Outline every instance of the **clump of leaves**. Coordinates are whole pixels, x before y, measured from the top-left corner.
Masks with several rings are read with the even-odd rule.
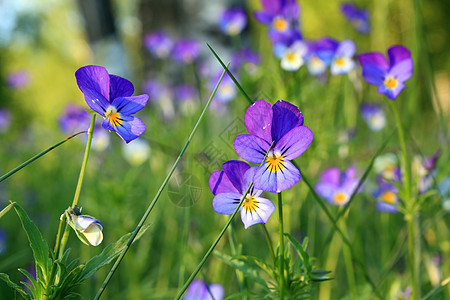
[[[80,263],[78,258],[71,260],[69,258],[70,250],[68,248],[60,258],[50,249],[36,225],[31,221],[23,208],[16,203],[12,203],[0,213],[0,217],[13,207],[20,219],[22,226],[26,233],[34,256],[36,271],[36,279],[24,269],[18,270],[30,280],[31,285],[25,282],[20,282],[30,290],[31,295],[26,292],[21,286],[11,281],[8,275],[4,273],[0,273],[0,278],[21,295],[24,299],[68,299],[76,296],[76,288],[80,286],[84,281],[90,277],[99,269],[113,260],[122,252],[131,236],[132,232],[123,236],[117,241],[107,246],[99,255],[95,256],[84,264]],[[150,225],[146,225],[141,231],[137,238],[141,236]]]

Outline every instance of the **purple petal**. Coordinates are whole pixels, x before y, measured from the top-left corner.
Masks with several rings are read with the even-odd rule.
[[[272,108],[273,109],[272,132],[272,137],[276,144],[287,132],[288,132],[295,127],[303,125],[303,116],[298,107],[286,101],[280,100],[275,103]]]
[[[115,107],[119,113],[126,115],[130,115],[135,113],[139,111],[143,108],[144,108],[147,103],[148,99],[148,95],[147,94],[143,94],[143,95],[127,97],[120,97],[116,98],[112,101],[111,105]]]
[[[322,172],[320,176],[321,180],[321,181],[337,186],[340,184],[340,176],[341,176],[339,168],[333,167]]]
[[[140,136],[146,129],[146,127],[144,123],[139,118],[132,116],[127,116],[127,118],[124,117],[126,116],[122,116],[123,120],[123,123],[119,126],[114,127],[114,129],[123,140],[127,143],[128,143]],[[105,119],[105,121],[107,120],[109,119]]]
[[[382,70],[386,70],[385,71],[389,69],[389,65],[387,64],[386,59],[383,54],[377,52],[373,52],[371,53],[367,53],[359,55],[358,58],[363,68],[367,65],[372,65],[377,67]]]
[[[382,85],[384,81],[385,75],[386,74],[384,70],[374,65],[373,65],[367,64],[369,65],[364,65],[362,70],[362,74],[364,78],[369,84],[378,85]]]
[[[84,89],[88,89],[93,90],[101,94],[105,98],[109,101],[110,89],[110,79],[109,75],[107,71],[104,67],[92,65],[88,65],[80,68],[75,72],[75,76],[79,87],[84,93]]]
[[[387,53],[389,58],[390,66],[392,67],[406,59],[410,59],[411,57],[411,52],[405,47],[398,45],[394,46],[393,46],[387,50]]]
[[[257,208],[253,211],[246,211],[243,207],[241,210],[241,217],[243,224],[244,222],[245,229],[255,224],[261,223],[265,224],[268,220],[272,213],[274,212],[275,208],[274,204],[268,199],[258,197],[254,199],[258,202]]]
[[[261,0],[261,2],[265,11],[274,14],[278,13],[280,11],[281,1],[265,0]]]
[[[267,25],[271,24],[273,19],[274,15],[266,12],[264,11],[256,11],[255,13],[254,11],[254,16],[257,21],[265,25]]]
[[[275,172],[270,172],[265,164],[261,165],[257,171],[254,178],[254,185],[256,189],[262,190],[267,192],[276,193],[280,192],[291,187],[301,179],[300,173],[296,167],[289,161],[285,159],[284,163],[284,167],[281,171]]]
[[[220,284],[211,284],[209,287],[209,291],[207,291],[207,296],[205,300],[217,300],[224,299],[224,296],[225,292],[223,286]],[[211,297],[210,293],[211,293],[213,297]]]
[[[394,204],[388,203],[384,201],[377,201],[376,206],[377,210],[384,212],[391,213],[397,213],[398,211],[398,209]]]
[[[244,135],[238,135],[235,139],[233,145],[235,150],[240,157],[249,162],[254,163],[258,163],[258,164],[262,162],[270,146],[268,142],[256,136],[252,135],[242,134]]]
[[[245,116],[245,124],[247,129],[250,134],[257,136],[271,143],[272,141],[271,131],[272,127],[272,109],[271,104],[263,100],[258,100],[251,105],[247,110]]]
[[[402,82],[406,82],[405,81],[412,77],[413,71],[413,60],[409,58],[406,59],[394,65],[390,70],[388,75],[395,77],[398,81]]]
[[[83,92],[86,102],[90,108],[104,117],[107,109],[110,105],[109,101],[102,95],[96,91],[88,88],[83,88],[82,92]]]
[[[246,163],[242,161],[234,160],[227,162],[223,164],[223,169],[226,175],[236,189],[242,194],[243,194],[248,187],[249,186],[244,186],[244,176],[247,170],[251,167]]]
[[[355,43],[351,40],[344,40],[344,41],[340,43],[336,51],[336,56],[351,57],[355,54],[356,50],[356,48]]]
[[[248,169],[244,175],[243,184],[244,187],[246,187],[244,191],[242,192],[244,193],[250,185],[252,183],[253,183],[254,176],[259,167],[258,166],[254,166],[249,169]],[[255,189],[254,186],[250,189],[249,194],[250,194],[257,197],[258,196],[262,194],[262,191],[260,190]]]
[[[112,100],[119,97],[128,97],[132,95],[134,91],[134,88],[132,83],[128,80],[119,76],[115,75],[109,75],[110,77],[110,100]]]
[[[406,87],[403,83],[399,81],[394,89],[391,89],[387,88],[384,84],[380,85],[378,89],[377,88],[378,93],[384,94],[389,98],[393,100],[395,100],[401,91]]]
[[[284,159],[291,160],[296,158],[302,154],[308,148],[312,141],[314,136],[311,130],[306,126],[299,126],[294,128],[284,135],[278,142],[274,148],[274,151],[279,151],[283,155]]]
[[[215,196],[212,202],[212,205],[215,212],[226,215],[230,215],[234,212],[240,201],[243,195],[239,193],[220,193]]]
[[[220,170],[216,171],[214,171],[211,175],[209,179],[209,185],[211,192],[215,195],[222,193],[231,193],[229,192],[237,193],[239,192],[233,185],[232,183],[226,175],[224,171]]]
[[[333,197],[334,193],[338,190],[337,186],[328,182],[321,182],[317,184],[316,185],[314,189],[318,195],[325,199],[328,203],[332,203],[333,201]]]

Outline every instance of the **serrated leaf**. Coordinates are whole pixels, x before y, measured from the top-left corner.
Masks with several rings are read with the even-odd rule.
[[[17,291],[20,295],[26,299],[32,299],[31,296],[26,293],[20,286],[15,283],[11,281],[8,275],[4,273],[0,273],[0,279],[1,279],[6,282],[7,285]]]
[[[128,233],[120,238],[118,241],[109,245],[98,255],[89,260],[86,264],[80,275],[80,282],[88,278],[94,274],[98,269],[109,263],[121,253],[125,248],[132,234],[133,233]],[[147,224],[142,227],[139,233],[136,237],[134,241],[137,241],[142,235],[150,226],[152,224]]]
[[[20,219],[23,227],[27,235],[33,254],[36,264],[36,268],[40,267],[43,275],[42,282],[43,280],[45,286],[47,275],[50,272],[51,262],[49,258],[49,248],[47,242],[44,240],[42,235],[38,228],[29,218],[26,212],[21,206],[14,202],[14,208]],[[37,280],[39,281],[40,273],[37,269]]]

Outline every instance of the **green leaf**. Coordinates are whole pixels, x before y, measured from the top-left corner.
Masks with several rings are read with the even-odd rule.
[[[3,209],[0,213],[0,220],[14,205],[14,203],[11,203]]]
[[[80,282],[88,278],[94,274],[97,270],[107,264],[108,264],[122,252],[126,246],[126,245],[132,234],[133,233],[128,233],[120,238],[119,240],[109,245],[98,255],[94,257],[88,261],[80,274]],[[145,224],[142,228],[136,238],[135,241],[139,239],[145,231],[149,228],[151,224]]]
[[[305,274],[305,277],[306,275],[308,280],[312,271],[312,266],[310,262],[309,254],[305,251],[306,246],[307,246],[308,240],[306,237],[303,244],[305,245],[305,246],[301,245],[293,236],[288,233],[285,233],[289,241],[294,247],[297,251],[302,260],[306,270],[307,274]]]
[[[49,274],[51,265],[51,261],[49,258],[49,248],[47,243],[43,238],[41,233],[37,227],[29,218],[27,214],[21,206],[14,202],[14,208],[20,219],[23,227],[27,235],[30,244],[36,264],[36,269],[40,266],[43,276],[42,281],[46,284],[46,279]],[[40,281],[40,272],[37,271],[37,280]]]
[[[6,282],[8,286],[16,290],[23,298],[28,299],[32,299],[31,296],[26,293],[20,286],[15,283],[11,281],[8,275],[4,273],[0,273],[0,279],[1,279]]]
[[[20,268],[18,270],[29,279],[33,286],[33,287],[37,287],[38,284],[35,279],[27,270]],[[29,291],[32,291],[33,293],[34,288],[27,287],[31,290]]]

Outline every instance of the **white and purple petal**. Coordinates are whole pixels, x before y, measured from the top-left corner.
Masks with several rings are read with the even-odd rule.
[[[352,40],[348,39],[341,42],[337,48],[335,54],[335,56],[342,57],[351,57],[355,54],[356,50],[356,48],[355,44]]]
[[[377,88],[378,93],[384,94],[389,98],[393,100],[395,100],[399,94],[406,86],[401,82],[399,80],[395,88],[394,89],[390,89],[385,86],[384,84],[380,85],[378,89]]]
[[[303,125],[303,116],[298,107],[286,101],[280,100],[274,104],[272,108],[273,112],[272,123],[272,138],[276,143],[288,132],[295,127]]]
[[[243,195],[239,193],[221,193],[219,194],[218,194],[213,198],[212,205],[215,212],[226,215],[232,215],[239,203]]]
[[[299,170],[289,161],[285,159],[283,169],[277,172],[273,172],[269,171],[266,163],[260,166],[256,173],[254,177],[254,184],[256,189],[262,190],[267,192],[276,193],[280,192],[291,187],[302,179]]]
[[[263,198],[254,198],[258,203],[256,209],[252,211],[248,211],[242,208],[241,209],[241,219],[244,224],[245,229],[253,225],[260,223],[266,224],[272,213],[274,212],[275,208],[274,204],[270,200]]]
[[[254,163],[261,163],[270,147],[270,144],[266,141],[256,136],[252,135],[242,134],[244,135],[238,135],[235,139],[233,145],[235,150],[240,157],[249,162]]]
[[[127,143],[128,143],[140,136],[146,129],[146,127],[144,123],[139,118],[132,116],[123,116],[122,119],[123,121],[121,125],[117,126],[114,127],[114,131],[116,131],[121,138]]]
[[[392,67],[389,72],[388,76],[392,76],[400,82],[404,82],[409,79],[410,79],[413,73],[413,62],[411,58],[407,58],[396,64],[392,66]]]
[[[306,126],[299,126],[294,128],[284,135],[278,142],[274,147],[274,151],[279,151],[284,159],[291,160],[296,158],[302,154],[308,148],[312,141],[314,136],[311,130]]]
[[[263,100],[258,100],[251,105],[247,110],[245,114],[245,125],[249,133],[265,140],[270,143],[272,142],[272,137],[271,133],[272,125],[272,109],[271,104]]]

